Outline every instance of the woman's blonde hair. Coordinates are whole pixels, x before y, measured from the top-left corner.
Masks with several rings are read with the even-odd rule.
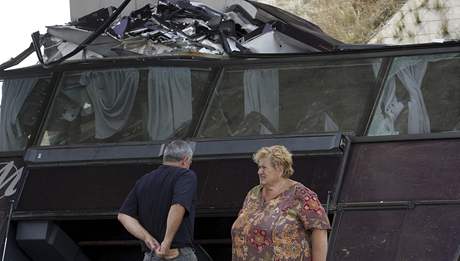
[[[276,145],[269,147],[263,147],[258,150],[253,156],[254,162],[258,164],[260,160],[265,158],[269,159],[273,167],[283,167],[283,172],[282,177],[286,178],[290,177],[294,172],[293,167],[292,169],[293,164],[292,155],[287,149],[287,148],[281,145]]]

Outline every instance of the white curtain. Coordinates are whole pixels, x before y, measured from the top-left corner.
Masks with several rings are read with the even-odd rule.
[[[448,53],[446,54],[441,54],[422,56],[403,57],[395,59],[391,67],[387,78],[388,80],[376,111],[369,130],[368,135],[397,135],[399,131],[395,131],[394,124],[404,106],[395,96],[395,82],[398,77],[409,94],[408,111],[407,133],[411,134],[422,133],[431,133],[430,121],[425,104],[421,87],[428,63],[445,60],[458,59],[458,53]]]
[[[36,84],[38,79],[16,79],[12,80],[4,80],[2,88],[2,93],[0,117],[0,151],[7,151],[20,150],[24,149],[27,144],[27,138],[24,134],[18,118],[19,113],[26,99],[29,95]]]
[[[396,89],[396,80],[399,79],[409,95],[408,108],[407,134],[430,133],[430,122],[427,110],[425,105],[421,87],[426,70],[428,62],[449,58],[449,57],[406,57],[396,59],[393,64],[387,77],[387,81],[370,126],[368,133],[369,136],[382,135],[398,135],[399,131],[395,129],[395,122],[398,118],[405,105],[397,98],[395,93]]]
[[[148,84],[148,105],[149,111],[147,127],[151,140],[162,140],[170,138],[178,130],[182,128],[186,128],[192,119],[192,96],[191,73],[190,68],[171,68],[155,67],[149,69]]]
[[[273,126],[277,131],[279,128],[279,73],[278,69],[257,69],[253,70],[244,70],[244,106],[245,116],[253,112],[257,112],[263,115]],[[269,130],[262,125],[261,134],[272,134]]]
[[[371,123],[368,133],[368,135],[372,136],[385,135],[398,135],[399,133],[395,128],[395,122],[402,110],[403,110],[404,106],[397,98],[395,94],[396,85],[394,76],[388,79],[386,84],[381,98],[376,109],[375,115]]]
[[[410,99],[408,102],[408,134],[430,133],[430,121],[427,110],[425,105],[423,96],[421,88],[422,83],[426,70],[427,66],[427,62],[420,62],[407,67],[406,67],[399,71],[397,74],[399,78],[408,92]]]
[[[125,127],[133,107],[139,83],[139,72],[134,69],[124,69],[122,70],[100,71],[90,72],[86,72],[81,76],[80,81],[82,85],[86,86],[88,94],[94,108],[95,118],[95,137],[99,139],[108,138]]]

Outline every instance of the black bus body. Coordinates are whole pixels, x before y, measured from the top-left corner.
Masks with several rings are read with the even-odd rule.
[[[284,144],[294,153],[294,178],[316,191],[328,212],[333,228],[330,232],[328,260],[459,260],[460,245],[460,43],[452,42],[311,54],[269,55],[216,59],[193,57],[139,57],[66,62],[48,69],[37,66],[0,72],[2,134],[0,152],[0,200],[2,260],[141,260],[140,244],[116,221],[117,210],[136,180],[160,164],[162,146],[169,140],[180,138],[196,142],[193,166],[199,178],[198,203],[195,238],[216,260],[231,260],[230,229],[248,190],[258,183],[256,166],[251,159],[253,153],[262,146]]]

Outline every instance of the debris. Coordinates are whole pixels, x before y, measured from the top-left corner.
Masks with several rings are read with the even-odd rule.
[[[229,5],[221,10],[216,10],[204,3],[192,2],[185,0],[163,0],[152,4],[148,4],[126,16],[117,18],[110,26],[91,43],[85,46],[90,55],[79,55],[78,58],[88,59],[102,57],[113,57],[131,55],[143,55],[147,56],[187,54],[192,55],[196,54],[218,56],[259,53],[301,53],[331,51],[345,47],[342,43],[323,33],[319,27],[303,19],[272,6],[255,2],[240,0],[229,1]],[[49,26],[43,42],[45,49],[45,61],[52,61],[64,56],[71,51],[69,46],[78,46],[107,20],[116,9],[115,7],[106,7],[91,13],[78,19],[74,22],[61,26]],[[66,45],[60,48],[56,45]]]

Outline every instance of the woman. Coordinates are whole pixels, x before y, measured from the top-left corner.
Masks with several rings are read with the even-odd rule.
[[[305,260],[322,261],[326,260],[327,248],[327,231],[330,227],[328,218],[315,193],[300,183],[289,178],[293,173],[291,153],[283,146],[277,145],[270,147],[263,147],[254,155],[253,159],[258,165],[258,172],[260,184],[249,191],[238,216],[232,227],[232,261],[247,260],[255,261],[270,260]]]

